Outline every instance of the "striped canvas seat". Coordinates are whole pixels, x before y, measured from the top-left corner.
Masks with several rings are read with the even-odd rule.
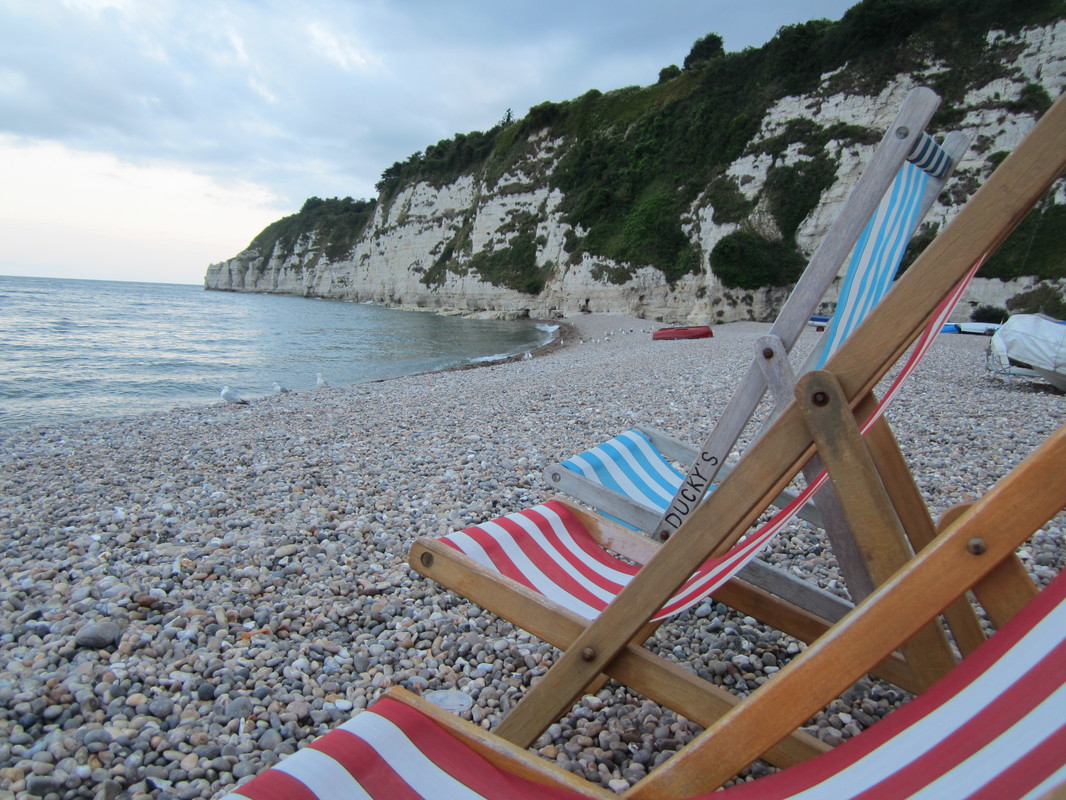
[[[538,798],[568,800],[576,796],[572,792],[532,783],[490,764],[417,710],[386,696],[358,715],[224,797],[223,800],[418,800],[497,798]]]
[[[940,800],[1037,798],[1066,778],[1066,575],[1061,575],[1008,624],[937,685],[858,736],[822,756],[760,780],[702,797],[771,800],[800,797],[810,800],[845,800],[860,797],[891,799],[934,796]],[[228,795],[223,800],[352,800],[359,798],[450,800],[546,800],[587,796],[566,788],[534,783],[482,758],[420,711],[387,696],[339,727]]]
[[[637,566],[617,558],[599,546],[575,514],[561,502],[549,502],[443,537],[442,541],[477,561],[585,619],[594,619],[622,590],[639,570]],[[656,619],[661,619],[691,607],[702,601],[759,552],[780,527],[776,526],[749,537],[724,556],[706,562],[664,607]]]
[[[653,511],[664,513],[680,487],[684,476],[672,466],[656,448],[646,434],[636,429],[631,429],[601,444],[562,462],[562,466],[591,480],[606,488],[630,498]]]
[[[820,347],[809,361],[809,368],[820,369],[891,288],[910,237],[927,211],[929,181],[943,179],[952,166],[951,157],[927,134],[923,134],[917,141],[859,237],[847,265],[836,308]],[[685,479],[642,431],[632,429],[562,462],[561,466],[610,491],[628,498],[657,513],[664,514],[677,496]],[[604,513],[610,518],[634,528],[639,527],[632,522]],[[596,505],[595,501],[577,494],[578,498]]]
[[[910,238],[927,211],[922,202],[932,179],[942,179],[952,165],[951,158],[926,134],[919,139],[860,236],[847,266],[836,309],[829,323],[824,342],[810,368],[821,368],[887,293],[897,273]]]

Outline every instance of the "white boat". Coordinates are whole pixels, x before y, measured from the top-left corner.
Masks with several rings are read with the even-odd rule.
[[[1019,314],[1011,316],[995,333],[990,343],[986,364],[989,370],[998,375],[1040,378],[1066,393],[1066,323],[1041,314]]]
[[[961,322],[958,323],[946,323],[942,329],[941,333],[957,333],[975,335],[992,336],[1002,325],[995,323]]]

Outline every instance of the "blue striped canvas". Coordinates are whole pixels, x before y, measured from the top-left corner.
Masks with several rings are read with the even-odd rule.
[[[827,329],[824,346],[814,368],[821,368],[831,356],[885,295],[891,286],[906,247],[922,210],[922,199],[929,181],[928,173],[911,163],[905,163],[874,213],[856,244],[843,281],[836,310]]]
[[[644,433],[632,429],[563,462],[563,466],[611,490],[628,497],[652,510],[663,512],[682,483],[683,475],[664,459]]]
[[[938,145],[934,139],[927,133],[923,133],[912,149],[907,160],[934,178],[940,178],[946,175],[952,164],[950,155]]]

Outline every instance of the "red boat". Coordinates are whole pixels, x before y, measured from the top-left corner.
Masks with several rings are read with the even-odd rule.
[[[652,335],[653,340],[682,339],[686,339],[709,338],[713,336],[711,328],[705,325],[697,326],[671,327],[662,328],[654,331]]]

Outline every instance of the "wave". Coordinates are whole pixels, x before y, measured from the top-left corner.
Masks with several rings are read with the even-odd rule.
[[[248,397],[267,396],[274,380],[295,391],[314,389],[318,371],[335,387],[505,360],[548,344],[560,326],[526,320],[483,320],[443,316],[340,301],[239,293],[206,293],[198,286],[4,277],[0,282],[4,311],[0,334],[0,430],[36,424],[53,424],[219,402],[218,391],[226,384]]]

